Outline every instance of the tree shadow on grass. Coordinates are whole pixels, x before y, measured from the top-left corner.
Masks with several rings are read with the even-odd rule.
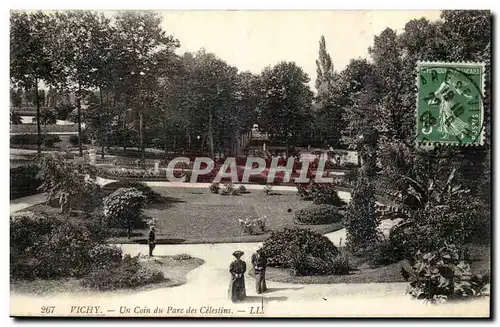
[[[171,207],[176,203],[186,203],[186,201],[179,198],[169,197],[163,197],[162,195],[162,197],[156,200],[155,202],[147,204],[147,209],[152,209],[163,210]]]
[[[166,244],[180,244],[184,242],[185,240],[186,239],[174,238],[160,238],[155,241],[157,245]],[[138,239],[133,241],[133,243],[138,244],[148,244],[148,239]]]

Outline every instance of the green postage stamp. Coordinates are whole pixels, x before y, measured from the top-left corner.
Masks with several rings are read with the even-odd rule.
[[[480,63],[425,62],[417,62],[417,121],[416,142],[420,145],[432,145],[437,144],[471,146],[483,144],[484,133],[483,129],[484,121],[484,109],[483,105],[484,87],[484,64]]]

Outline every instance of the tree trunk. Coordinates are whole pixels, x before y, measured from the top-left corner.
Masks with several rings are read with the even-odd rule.
[[[143,140],[143,114],[142,109],[139,114],[139,148],[141,152],[141,160],[143,163],[145,159],[144,156],[144,152],[145,152]]]
[[[38,89],[38,79],[39,78],[35,77],[35,103],[37,115],[36,117],[37,125],[37,140],[38,150],[38,154],[41,154],[41,150],[42,140],[41,133],[40,114],[40,107]]]
[[[124,153],[127,154],[127,125],[126,127],[127,121],[127,113],[128,101],[126,101],[125,104],[124,118],[123,131],[123,143]]]
[[[105,148],[105,143],[104,141],[106,137],[105,125],[102,120],[102,117],[101,120],[101,138],[102,136],[101,145],[101,158],[103,159],[105,158],[104,154]],[[102,89],[100,86],[99,90],[100,96],[100,106],[101,118],[104,109],[103,106],[103,98]]]
[[[211,158],[213,159],[215,155],[214,150],[213,130],[213,122],[212,111],[210,108],[209,113],[209,119],[208,134],[208,138],[210,154]]]
[[[78,84],[78,94],[76,98],[77,102],[77,114],[78,134],[78,139],[79,155],[83,157],[83,153],[81,141],[82,137],[81,126],[81,86],[82,85]]]
[[[127,234],[129,240],[131,237],[131,222],[129,219],[127,222]]]
[[[168,154],[167,139],[168,141],[168,132],[166,127],[164,130],[164,150],[165,160],[167,160]]]

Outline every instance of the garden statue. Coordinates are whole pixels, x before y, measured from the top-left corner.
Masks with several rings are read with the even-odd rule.
[[[243,257],[244,252],[237,249],[232,255],[237,259],[231,263],[229,269],[230,274],[231,272],[231,279],[229,287],[229,299],[233,302],[238,302],[243,300],[246,296],[246,291],[245,287],[244,274],[246,271],[246,263],[240,259],[242,255]]]
[[[252,264],[254,268],[255,277],[256,283],[256,290],[257,294],[261,294],[267,290],[265,279],[265,272],[267,265],[267,259],[262,249],[258,249],[252,256]]]
[[[154,163],[154,170],[155,174],[159,174],[159,168],[160,160],[156,160]]]

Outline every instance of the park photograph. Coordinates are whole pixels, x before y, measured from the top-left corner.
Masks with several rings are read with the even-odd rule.
[[[226,10],[10,10],[9,15],[9,122],[10,162],[9,273],[10,317],[142,318],[491,318],[492,269],[491,72],[492,13],[487,10],[308,10]]]

